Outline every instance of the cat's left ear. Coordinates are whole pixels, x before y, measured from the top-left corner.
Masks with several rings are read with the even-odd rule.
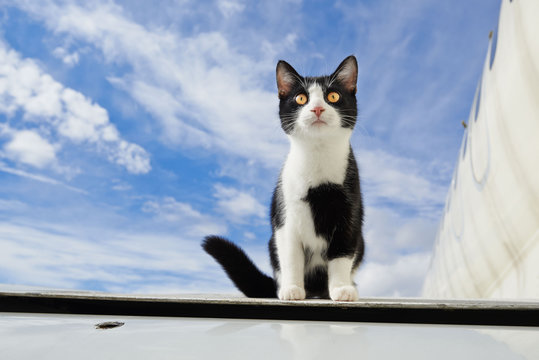
[[[342,62],[331,76],[331,77],[336,79],[349,91],[354,94],[356,93],[357,89],[357,85],[358,65],[355,56],[351,55],[342,61]]]

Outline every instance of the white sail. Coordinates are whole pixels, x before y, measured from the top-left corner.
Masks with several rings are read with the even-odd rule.
[[[502,0],[498,29],[491,34],[482,76],[479,82],[467,124],[443,215],[440,222],[430,267],[424,284],[423,295],[430,298],[539,298],[539,0]]]

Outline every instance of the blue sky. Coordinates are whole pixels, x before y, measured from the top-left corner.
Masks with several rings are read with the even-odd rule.
[[[467,117],[485,57],[489,31],[496,27],[500,1],[486,0],[441,2],[429,0],[391,1],[194,1],[188,0],[152,2],[140,1],[50,1],[1,1],[0,30],[0,283],[60,288],[144,293],[235,292],[217,265],[199,248],[202,236],[213,233],[224,235],[241,245],[269,273],[266,245],[270,233],[268,210],[271,193],[287,151],[287,140],[279,126],[274,70],[278,59],[285,59],[304,75],[330,74],[345,56],[356,54],[360,66],[358,94],[360,115],[352,142],[359,163],[367,215],[365,229],[367,245],[366,260],[356,278],[361,296],[418,296],[463,132],[460,122]]]

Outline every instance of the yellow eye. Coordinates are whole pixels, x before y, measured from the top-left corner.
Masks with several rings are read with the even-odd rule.
[[[335,103],[340,100],[340,95],[336,92],[330,92],[327,96],[328,101],[331,103]]]
[[[298,105],[304,105],[307,101],[307,96],[304,94],[298,94],[295,99]]]

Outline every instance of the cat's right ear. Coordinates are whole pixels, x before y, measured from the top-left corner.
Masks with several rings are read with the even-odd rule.
[[[330,76],[340,81],[343,86],[349,91],[354,94],[356,94],[357,88],[358,65],[355,56],[351,55],[344,59],[338,67],[336,71]]]
[[[278,94],[279,98],[284,98],[289,94],[292,89],[294,84],[301,78],[294,68],[286,62],[282,60],[280,60],[277,65],[276,72],[276,77],[278,90]]]

